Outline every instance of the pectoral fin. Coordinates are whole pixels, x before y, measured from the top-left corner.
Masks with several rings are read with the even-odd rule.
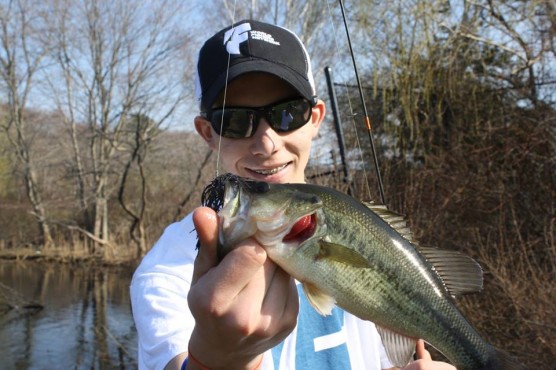
[[[336,300],[331,296],[325,293],[313,284],[307,283],[302,283],[303,289],[308,300],[315,310],[320,314],[324,316],[331,315],[332,310],[336,304]]]
[[[354,267],[361,268],[371,268],[369,261],[362,255],[356,251],[345,246],[325,241],[326,240],[320,240],[319,243],[320,248],[319,252],[317,256],[317,260],[323,259],[327,259],[338,262],[347,264]]]
[[[390,330],[377,325],[377,330],[381,337],[388,358],[395,367],[402,368],[406,366],[412,359],[415,351],[417,340],[403,336]]]

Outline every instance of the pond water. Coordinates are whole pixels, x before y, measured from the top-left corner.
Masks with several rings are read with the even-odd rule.
[[[136,333],[131,314],[129,288],[133,268],[92,266],[86,265],[78,266],[30,261],[24,262],[0,261],[0,368],[4,370],[18,369],[137,369]]]

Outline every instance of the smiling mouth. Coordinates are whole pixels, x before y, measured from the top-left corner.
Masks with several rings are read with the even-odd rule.
[[[290,163],[287,163],[283,165],[272,169],[252,169],[251,171],[255,172],[262,175],[272,175],[277,173],[285,168]]]

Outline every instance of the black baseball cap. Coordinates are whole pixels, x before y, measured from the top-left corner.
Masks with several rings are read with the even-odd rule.
[[[309,56],[304,46],[297,35],[285,28],[253,20],[242,20],[220,31],[206,41],[200,50],[198,59],[196,87],[196,97],[201,107],[207,108],[212,106],[216,98],[225,87],[226,83],[243,74],[251,72],[264,72],[272,74],[284,80],[294,87],[302,96],[315,104],[316,100],[314,83]]]

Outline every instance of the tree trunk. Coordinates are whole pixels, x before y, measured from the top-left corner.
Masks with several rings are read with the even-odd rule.
[[[32,206],[34,215],[38,224],[41,237],[40,242],[44,248],[49,248],[53,243],[53,241],[49,225],[47,221],[43,204],[41,195],[37,184],[36,175],[31,163],[28,163],[28,168],[24,176],[26,185],[27,195]]]

